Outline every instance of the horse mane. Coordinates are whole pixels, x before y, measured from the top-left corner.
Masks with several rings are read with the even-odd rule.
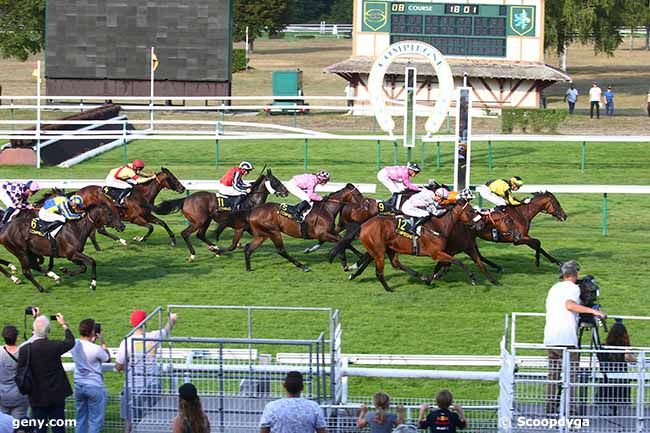
[[[264,180],[266,175],[262,172],[255,180],[251,186],[251,190],[255,189],[260,186],[260,185],[263,181]]]
[[[538,191],[533,193],[532,192],[533,198],[537,198],[551,195],[553,194],[548,191]]]

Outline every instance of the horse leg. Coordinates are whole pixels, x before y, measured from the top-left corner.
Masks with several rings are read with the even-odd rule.
[[[497,279],[490,273],[485,264],[481,259],[481,256],[476,245],[473,245],[469,250],[465,252],[474,262],[489,281],[494,285],[500,285]]]
[[[30,252],[27,252],[27,258],[30,268],[42,273],[48,277],[53,279],[56,285],[61,283],[61,277],[52,271],[53,263],[53,257],[49,255],[49,265],[47,270],[43,269],[42,264],[38,259],[41,258],[36,256]]]
[[[488,259],[483,256],[482,255],[477,248],[477,251],[482,262],[488,265],[494,269],[495,269],[495,271],[499,273],[503,271],[503,267]]]
[[[208,245],[208,249],[212,252],[216,254],[217,256],[220,255],[220,250],[218,246],[214,244],[207,238],[206,233],[212,220],[207,219],[199,229],[197,233],[197,237],[206,244]]]
[[[271,240],[274,244],[276,248],[276,252],[281,256],[290,262],[297,267],[302,269],[305,272],[309,272],[310,268],[299,261],[290,255],[289,255],[284,246],[281,233],[279,232],[273,232],[270,237]]]
[[[251,272],[251,261],[250,259],[252,254],[267,238],[263,236],[255,237],[250,243],[245,246],[244,250],[246,270],[247,272]]]
[[[147,222],[142,223],[144,224],[140,224],[147,228],[147,232],[142,236],[137,236],[133,238],[135,241],[140,242],[144,242],[150,237],[153,232],[154,228],[153,225]]]
[[[326,241],[321,240],[311,247],[307,248],[303,251],[306,254],[310,254],[308,253],[314,252],[320,248],[325,242]]]
[[[101,227],[96,230],[96,231],[104,236],[105,236],[116,242],[120,243],[120,244],[125,246],[127,245],[127,241],[118,236],[116,236],[108,232],[105,227]],[[93,234],[91,239],[94,238],[94,232]]]
[[[171,230],[167,224],[167,223],[162,220],[151,214],[147,215],[147,220],[151,223],[159,225],[163,227],[166,231],[170,239],[170,242],[171,246],[176,246],[176,239],[174,234]],[[147,239],[151,233],[148,233],[143,240],[143,241]]]
[[[432,255],[432,259],[435,261],[441,261],[441,262],[454,264],[460,267],[465,273],[468,277],[472,285],[476,285],[476,279],[474,274],[459,260],[454,258],[444,251],[440,251]],[[427,280],[427,283],[431,283],[435,276],[435,270]]]
[[[23,275],[36,287],[39,292],[45,292],[45,288],[41,285],[40,285],[31,272],[31,264],[30,259],[25,254],[21,256],[17,256],[20,262],[22,270]]]
[[[373,256],[375,260],[376,270],[376,276],[382,285],[385,290],[389,292],[393,292],[394,290],[387,283],[384,276],[384,270],[385,258],[383,252],[381,255],[377,255]]]
[[[9,266],[12,264],[11,263],[4,260],[0,259],[0,272],[13,282],[16,284],[20,284],[20,279],[12,274],[11,272],[6,270],[3,266]]]
[[[232,241],[230,246],[223,250],[220,251],[224,252],[231,252],[235,250],[238,246],[244,233],[245,229],[234,229]]]
[[[96,231],[94,230],[90,233],[89,237],[94,248],[96,252],[100,252],[101,250],[96,238]]]
[[[351,267],[346,269],[346,271],[355,271],[354,273],[349,275],[349,280],[353,280],[364,272],[367,267],[373,260],[370,254],[366,253]]]
[[[218,224],[217,228],[215,232],[215,241],[218,242],[220,237],[223,232],[227,227],[227,225],[223,224]]]
[[[402,271],[410,275],[423,281],[427,281],[427,277],[415,270],[404,265],[400,262],[397,253],[391,249],[387,250],[387,254],[391,262],[391,264],[394,268]]]
[[[76,263],[80,264],[80,268],[83,268],[84,273],[88,264],[91,268],[91,281],[90,288],[95,291],[97,284],[96,277],[96,261],[90,257],[85,255],[79,251],[75,251],[70,258],[70,260]]]

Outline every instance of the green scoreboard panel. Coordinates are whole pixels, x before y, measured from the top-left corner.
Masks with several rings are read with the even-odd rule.
[[[389,32],[391,43],[406,40],[417,40],[425,42],[437,48],[445,55],[495,57],[506,57],[506,40],[508,36],[535,36],[535,6],[516,6],[476,4],[372,1],[366,0],[363,5],[363,32]]]

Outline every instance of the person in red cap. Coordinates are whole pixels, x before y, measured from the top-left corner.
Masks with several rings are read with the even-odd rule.
[[[142,171],[145,166],[144,162],[139,159],[135,159],[132,163],[128,163],[116,168],[110,170],[105,180],[106,186],[122,190],[116,201],[121,205],[126,197],[131,191],[134,185],[150,181],[156,176],[153,174],[143,174]]]
[[[140,309],[132,311],[130,318],[131,325],[135,328],[132,335],[122,341],[117,352],[115,370],[124,371],[128,359],[129,394],[128,399],[124,390],[121,395],[120,415],[125,421],[125,432],[129,433],[132,428],[132,419],[141,419],[146,408],[154,407],[161,389],[160,378],[160,367],[157,363],[157,353],[160,346],[160,340],[168,337],[177,319],[177,314],[169,314],[168,322],[163,329],[145,332],[144,323],[147,316],[145,311]]]

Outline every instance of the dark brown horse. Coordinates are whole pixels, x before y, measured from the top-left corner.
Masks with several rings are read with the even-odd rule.
[[[154,212],[159,214],[166,215],[181,209],[190,225],[182,231],[182,236],[186,243],[190,253],[189,259],[191,262],[195,258],[196,252],[190,240],[190,236],[198,230],[197,237],[208,245],[208,249],[218,255],[221,251],[218,247],[207,239],[206,232],[212,220],[216,221],[219,225],[217,232],[217,240],[220,233],[229,226],[235,229],[231,246],[224,251],[231,251],[235,249],[243,234],[248,228],[248,223],[243,212],[239,212],[243,218],[234,218],[230,215],[238,212],[219,211],[217,194],[211,192],[201,191],[182,199],[165,201],[154,207]],[[269,168],[257,178],[251,186],[251,191],[242,201],[240,206],[241,210],[248,210],[265,203],[271,193],[279,197],[287,197],[288,191],[281,180],[274,176]]]
[[[434,272],[428,277],[403,265],[399,260],[397,254],[413,254],[413,241],[396,233],[398,220],[394,217],[375,216],[360,226],[359,238],[367,251],[351,269],[356,272],[350,275],[350,279],[354,279],[363,272],[370,262],[374,260],[376,267],[376,276],[386,291],[394,291],[386,282],[384,275],[384,267],[385,255],[389,256],[392,266],[426,282],[430,284],[434,276]],[[444,215],[438,218],[431,218],[422,226],[421,235],[418,241],[419,248],[418,256],[430,256],[433,260],[456,264],[460,267],[474,280],[473,274],[466,268],[464,264],[445,252],[447,238],[457,221],[466,224],[473,224],[479,215],[466,201],[461,199]],[[329,256],[330,262],[353,241],[356,236],[355,232],[351,230],[331,251]]]
[[[518,239],[511,234],[500,237],[496,242],[505,243],[511,243],[515,245],[527,245],[536,252],[535,259],[536,266],[540,266],[540,254],[544,255],[550,262],[560,265],[562,263],[542,249],[540,240],[529,236],[529,232],[532,221],[538,213],[546,213],[551,215],[561,222],[567,220],[567,215],[554,195],[548,191],[543,193],[534,193],[530,203],[513,206],[506,206],[505,211],[512,219],[515,224],[515,231],[521,235]],[[483,230],[478,233],[480,237],[487,240],[494,240],[490,230]]]
[[[56,257],[64,257],[80,266],[79,270],[69,273],[69,275],[75,275],[86,271],[87,266],[91,266],[91,290],[96,288],[96,261],[83,253],[84,247],[88,236],[95,230],[101,227],[108,226],[120,231],[124,229],[124,225],[121,221],[118,213],[103,205],[90,207],[81,219],[69,222],[63,225],[56,237],[57,250]],[[31,269],[35,269],[43,273],[44,271],[38,261],[38,257],[52,256],[51,242],[46,238],[30,233],[31,218],[25,216],[10,222],[0,233],[0,243],[19,260],[24,275],[41,293],[45,290],[43,286],[39,284],[31,273]],[[60,277],[50,270],[45,274],[60,283]],[[8,262],[0,259],[0,266],[9,266]],[[7,271],[3,269],[2,273],[8,275]],[[12,278],[15,283],[19,282]]]
[[[340,237],[335,231],[335,221],[336,217],[346,203],[362,204],[367,201],[354,185],[348,183],[344,188],[325,197],[323,201],[315,202],[312,209],[306,217],[304,226],[307,228],[305,233],[301,233],[301,224],[280,214],[280,204],[268,203],[251,210],[248,219],[253,239],[245,248],[246,271],[251,271],[250,259],[252,254],[265,240],[270,238],[274,244],[278,254],[305,271],[309,271],[309,267],[303,264],[288,254],[283,243],[282,232],[296,238],[315,239],[321,241],[338,242]]]

